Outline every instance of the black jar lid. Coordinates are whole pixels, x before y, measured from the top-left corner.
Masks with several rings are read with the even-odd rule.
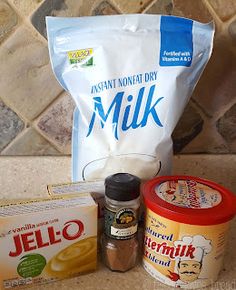
[[[129,201],[138,198],[140,194],[140,184],[141,182],[139,178],[135,176],[128,173],[117,173],[107,177],[105,180],[105,194],[107,197],[117,201]]]

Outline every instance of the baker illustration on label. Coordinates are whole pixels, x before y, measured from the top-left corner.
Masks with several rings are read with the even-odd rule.
[[[207,254],[211,252],[212,248],[211,241],[200,235],[196,235],[192,237],[190,236],[186,236],[181,239],[183,240],[175,241],[174,244],[175,246],[180,245],[187,247],[191,245],[194,249],[193,254],[193,258],[187,256],[179,257],[175,267],[175,272],[168,271],[170,274],[168,276],[171,280],[176,282],[176,286],[192,285],[192,283],[197,283],[197,280],[205,278],[200,276],[201,272],[203,266],[204,258]]]

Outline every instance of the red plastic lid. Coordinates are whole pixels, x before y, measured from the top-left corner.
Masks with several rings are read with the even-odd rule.
[[[161,176],[153,179],[145,183],[142,187],[142,191],[144,198],[145,206],[157,214],[171,220],[183,223],[197,225],[212,225],[226,222],[232,219],[236,213],[236,196],[231,192],[225,188],[211,181],[191,176]]]

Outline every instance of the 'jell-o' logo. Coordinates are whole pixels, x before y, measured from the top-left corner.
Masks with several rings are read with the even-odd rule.
[[[41,229],[20,234],[13,236],[14,249],[9,252],[9,257],[16,257],[20,255],[24,252],[28,252],[36,249],[46,247],[54,244],[61,243],[62,239],[69,240],[73,240],[77,239],[81,236],[84,231],[84,224],[79,220],[70,220],[64,224],[64,228],[61,230],[56,229],[52,226],[48,227],[45,233],[43,234]],[[73,230],[70,229],[73,228]]]

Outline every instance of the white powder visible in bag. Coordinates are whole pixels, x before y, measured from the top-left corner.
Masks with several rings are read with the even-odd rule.
[[[107,158],[103,158],[98,160],[94,160],[85,167],[82,174],[83,179],[88,180],[94,180],[98,178],[103,179],[110,175],[110,172],[132,172],[133,175],[140,176],[144,179],[148,179],[152,174],[157,175],[161,169],[161,165],[159,160],[153,156],[132,154],[123,155],[115,156],[111,156]]]

